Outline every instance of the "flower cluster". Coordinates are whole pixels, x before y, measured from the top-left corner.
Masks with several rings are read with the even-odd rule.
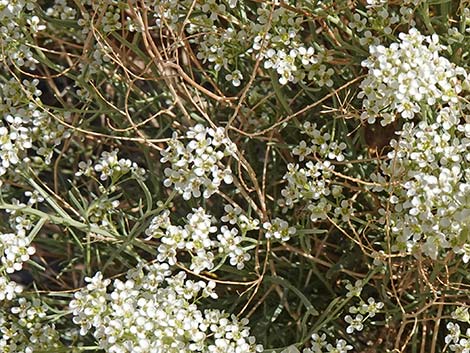
[[[381,0],[368,0],[365,11],[357,9],[350,20],[348,26],[354,33],[356,37],[359,37],[359,44],[366,47],[373,45],[379,45],[382,38],[384,39],[390,36],[400,25],[415,26],[414,13],[417,7],[419,1],[408,1],[406,0],[396,4]]]
[[[346,353],[354,348],[345,341],[346,340],[341,339],[337,339],[334,345],[327,342],[326,338],[326,334],[322,334],[314,333],[311,337],[311,347],[303,349],[302,353],[321,353],[325,352],[334,353]]]
[[[343,153],[347,146],[343,141],[339,143],[333,140],[331,135],[327,132],[323,132],[320,128],[319,130],[316,123],[305,122],[302,126],[301,133],[307,135],[309,139],[308,141],[301,140],[298,145],[293,148],[292,153],[299,156],[299,161],[301,162],[310,155],[323,159],[327,159],[339,161],[339,162],[344,161],[345,157]]]
[[[248,54],[246,44],[250,42],[251,35],[251,31],[249,26],[237,28],[234,25],[219,27],[217,21],[221,17],[226,17],[230,19],[235,19],[223,3],[215,0],[206,0],[195,4],[195,10],[198,14],[191,19],[188,32],[192,34],[198,34],[199,38],[190,40],[198,44],[197,57],[203,63],[207,63],[217,74],[221,71],[225,72],[224,76],[227,81],[231,82],[233,86],[238,87],[243,79],[243,74],[240,70],[242,61]],[[181,10],[172,5],[167,6],[167,10],[157,16],[161,18],[162,14],[168,19],[170,19],[169,23],[173,26],[178,22],[178,18],[184,17]],[[183,1],[180,3],[183,7],[192,3],[187,1],[185,5]],[[158,18],[157,23],[162,20]]]
[[[198,50],[197,58],[201,60],[204,63],[209,63],[216,72],[223,70],[222,69],[229,73],[225,77],[227,81],[231,81],[234,86],[240,85],[243,78],[242,73],[238,70],[233,68],[239,56],[243,56],[239,48],[243,47],[241,43],[246,42],[248,34],[245,30],[237,31],[230,27],[225,29],[220,33],[211,33],[205,34]]]
[[[255,34],[252,48],[263,61],[264,68],[275,70],[279,77],[279,83],[284,84],[291,82],[295,83],[307,81],[314,81],[317,85],[321,87],[325,85],[330,87],[334,84],[331,78],[334,73],[333,68],[328,68],[325,63],[330,60],[321,46],[315,47],[303,44],[301,33],[303,29],[302,24],[305,19],[300,15],[284,7],[277,7],[272,11],[269,5],[263,4],[257,11],[258,15],[257,22],[260,24],[252,29]]]
[[[220,168],[219,164],[224,157],[231,156],[235,156],[236,145],[226,137],[222,128],[213,129],[205,127],[201,124],[198,124],[187,131],[186,136],[190,141],[185,144],[178,139],[178,135],[176,132],[168,143],[168,147],[162,153],[161,162],[171,162],[171,167],[164,170],[166,177],[163,184],[167,187],[174,185],[175,190],[182,194],[184,199],[188,200],[192,197],[201,197],[201,190],[204,198],[208,198],[218,190],[222,182],[228,184],[232,184],[232,174],[229,167]]]
[[[108,197],[105,193],[105,195],[101,195],[88,206],[87,213],[87,217],[91,225],[98,225],[104,228],[112,228],[113,223],[111,217],[116,211],[121,202],[117,199]]]
[[[290,207],[302,200],[308,201],[306,207],[309,212],[311,220],[314,221],[326,218],[327,213],[331,210],[331,205],[326,197],[331,193],[329,186],[331,182],[331,171],[334,167],[328,161],[315,163],[311,161],[307,163],[305,168],[301,168],[296,164],[289,164],[287,173],[283,176],[287,182],[287,186],[283,189],[281,193],[284,199],[283,201],[286,207]]]
[[[405,124],[398,140],[392,140],[393,151],[388,154],[389,161],[381,165],[382,174],[394,182],[389,184],[390,199],[392,210],[388,216],[390,218],[391,232],[394,237],[393,250],[418,255],[422,253],[435,259],[444,252],[450,249],[463,256],[464,261],[470,261],[470,250],[467,245],[468,239],[464,234],[468,232],[470,211],[470,187],[468,170],[470,166],[470,124],[461,124],[448,130],[438,123],[429,124],[423,121],[416,125],[410,123]],[[382,214],[387,213],[382,209]]]
[[[111,280],[103,278],[102,274],[98,272],[93,278],[86,278],[87,286],[75,294],[70,306],[74,317],[73,321],[81,327],[80,334],[84,335],[91,331],[102,349],[108,352],[136,353],[151,352],[156,353],[164,351],[169,353],[194,352],[229,353],[249,353],[260,352],[264,349],[255,343],[254,338],[249,335],[249,330],[246,326],[248,320],[239,320],[217,310],[208,309],[201,312],[195,303],[202,298],[218,298],[214,291],[214,283],[189,280],[183,272],[171,276],[168,264],[154,264],[129,270],[125,281],[115,279],[110,289]]]
[[[445,48],[439,42],[438,35],[426,36],[422,35],[416,28],[412,28],[408,33],[399,33],[400,42],[393,43],[388,47],[381,45],[371,45],[369,49],[371,56],[361,64],[368,69],[368,76],[361,83],[362,90],[358,96],[363,99],[363,111],[361,118],[372,124],[378,116],[383,126],[392,123],[398,114],[405,119],[411,119],[417,114],[426,114],[425,110],[438,104],[448,106],[450,115],[457,115],[459,108],[459,94],[468,87],[467,72],[462,68],[457,66],[439,53]]]
[[[448,322],[446,327],[448,331],[448,333],[445,338],[445,342],[453,352],[460,352],[462,353],[470,351],[470,328],[467,328],[465,334],[463,334],[459,323],[454,322]],[[461,306],[456,308],[452,313],[452,319],[458,321],[467,325],[470,324],[470,315],[468,311],[468,307]]]
[[[22,286],[10,280],[7,274],[22,270],[24,264],[36,251],[35,247],[31,244],[34,237],[43,224],[38,222],[35,228],[34,226],[36,221],[35,217],[23,215],[18,211],[8,210],[10,227],[7,232],[0,232],[0,302],[5,300],[10,301],[14,300],[18,294],[22,292]],[[22,207],[33,206],[44,200],[37,192],[26,191],[24,196],[28,198],[27,205],[14,200],[13,201],[16,206]]]
[[[119,151],[116,149],[110,152],[104,151],[98,159],[94,162],[90,160],[78,162],[78,170],[74,176],[85,176],[90,177],[94,180],[99,182],[98,190],[99,194],[93,194],[93,199],[85,202],[82,198],[83,216],[90,225],[99,227],[115,233],[120,224],[117,221],[117,215],[123,212],[123,208],[118,208],[121,204],[120,198],[122,195],[117,192],[123,190],[123,183],[130,179],[136,180],[139,184],[145,180],[146,172],[144,168],[139,167],[137,163],[125,158],[118,158]],[[99,238],[103,238],[94,233],[90,233]],[[78,187],[75,191],[79,192]]]
[[[0,175],[4,175],[10,170],[25,170],[29,166],[28,162],[34,161],[41,156],[46,163],[50,163],[53,151],[53,149],[61,143],[63,139],[70,136],[70,132],[56,122],[46,113],[38,109],[39,99],[42,93],[38,88],[39,80],[35,79],[30,81],[26,80],[18,83],[14,78],[9,81],[0,83],[0,112],[4,117],[0,125]],[[32,150],[36,152],[36,156],[32,158],[29,152]]]
[[[23,120],[19,117],[16,119],[10,115],[4,119],[12,125],[10,129],[4,126],[0,127],[0,143],[2,148],[0,154],[1,162],[0,173],[1,175],[5,174],[8,168],[13,165],[17,165],[19,162],[19,155],[23,151],[32,147],[31,139],[28,135],[28,129],[22,126]]]
[[[274,69],[279,76],[279,83],[284,85],[290,82],[295,83],[309,81],[314,81],[319,87],[326,86],[331,87],[333,84],[332,77],[334,73],[333,69],[327,67],[324,63],[328,59],[322,53],[316,54],[314,48],[297,44],[286,53],[286,48],[275,50],[277,49],[270,48],[264,51],[261,51],[260,55],[264,60],[264,69]],[[256,43],[254,46],[257,47]]]
[[[110,178],[113,184],[123,176],[129,173],[136,177],[143,177],[146,173],[145,169],[141,168],[134,162],[128,159],[118,157],[119,150],[116,149],[110,152],[105,151],[101,153],[101,155],[97,162],[94,164],[90,161],[85,162],[83,161],[79,163],[79,171],[74,175],[79,176],[83,175],[92,176],[93,171],[99,173],[99,179],[104,182]]]
[[[355,314],[355,318],[350,315],[346,315],[344,319],[349,325],[346,330],[350,334],[356,331],[360,331],[363,329],[364,325],[363,325],[366,320],[375,316],[379,310],[381,310],[384,306],[384,302],[376,302],[372,296],[368,298],[367,302],[363,302],[359,296],[359,298],[362,302],[360,306],[352,306],[348,309],[351,314]]]
[[[40,24],[41,20],[32,11],[36,5],[34,0],[20,1],[2,1],[0,4],[0,41],[2,44],[2,51],[0,54],[0,67],[5,68],[11,63],[17,66],[34,70],[38,61],[33,57],[33,53],[29,43],[29,37],[45,29],[44,25]]]
[[[0,276],[0,302],[4,301],[5,300],[10,301],[14,299],[17,295],[18,294],[22,292],[23,288],[15,282],[8,279],[8,277],[4,276]]]
[[[265,235],[267,239],[274,238],[283,241],[288,241],[292,235],[296,233],[295,227],[289,227],[288,222],[279,218],[274,218],[271,222],[267,222],[263,223],[263,227],[266,231]]]
[[[309,160],[304,167],[296,163],[289,163],[287,167],[287,172],[283,178],[288,183],[281,192],[283,198],[280,203],[287,208],[291,208],[302,200],[306,202],[306,208],[310,215],[310,220],[315,221],[327,218],[328,213],[332,210],[334,211],[332,217],[346,222],[354,211],[351,201],[345,199],[346,195],[343,195],[341,186],[332,184],[335,167],[332,163],[336,161],[341,162],[345,160],[344,151],[347,146],[345,142],[338,142],[332,139],[331,135],[318,129],[316,125],[309,122],[304,122],[301,132],[309,137],[308,141],[301,140],[292,150],[293,155],[298,156],[299,163],[309,158]],[[331,195],[336,201],[331,201],[328,197]]]
[[[243,210],[237,206],[233,207],[232,205],[225,205],[224,210],[225,214],[221,217],[221,221],[227,223],[231,225],[237,225],[243,235],[246,235],[247,231],[255,230],[259,228],[259,220],[255,218],[250,217],[243,213]]]
[[[24,228],[18,228],[15,233],[4,233],[0,234],[0,249],[1,261],[7,272],[10,273],[21,270],[24,262],[28,261],[31,255],[35,254],[35,248],[30,245],[31,241],[28,237]]]
[[[200,208],[187,215],[187,223],[184,227],[167,224],[161,224],[159,217],[151,224],[149,230],[154,230],[157,222],[165,231],[161,238],[161,243],[158,249],[159,254],[157,259],[161,262],[167,262],[173,266],[177,261],[177,251],[188,251],[191,255],[191,264],[190,269],[198,273],[205,269],[211,270],[214,266],[214,254],[211,250],[216,246],[215,241],[209,236],[217,231],[217,227],[212,225],[213,221],[213,217],[207,214],[203,208]],[[152,234],[147,231],[147,235]]]
[[[20,271],[23,267],[23,263],[29,260],[30,256],[35,253],[35,248],[31,245],[33,234],[28,234],[34,226],[35,219],[28,216],[22,215],[15,211],[10,211],[10,220],[12,232],[4,233],[0,233],[0,253],[2,268],[6,270],[7,273],[12,273],[16,271]],[[27,205],[17,203],[20,206],[25,206]]]
[[[42,351],[48,351],[56,349],[64,349],[64,345],[61,343],[59,333],[56,329],[54,324],[49,322],[47,317],[48,307],[40,302],[37,298],[30,301],[22,297],[16,301],[13,306],[9,306],[9,310],[0,311],[0,350],[3,352],[21,352],[30,353]]]
[[[318,45],[316,47],[304,44],[302,40],[303,23],[306,19],[294,11],[276,4],[272,14],[270,5],[263,4],[257,9],[256,20],[246,21],[238,27],[218,28],[216,22],[220,15],[225,13],[225,5],[217,4],[215,0],[208,0],[201,4],[197,3],[196,7],[200,7],[200,13],[191,20],[190,33],[203,33],[201,37],[197,39],[198,49],[197,58],[204,63],[208,63],[217,72],[223,69],[227,73],[224,79],[231,82],[233,86],[238,87],[244,77],[241,71],[242,63],[254,53],[256,57],[262,60],[265,69],[274,70],[278,75],[280,83],[313,81],[319,86],[332,86],[333,82],[331,78],[334,73],[333,69],[326,64],[330,59],[326,54],[324,48]],[[174,25],[181,16],[178,12],[177,7],[166,5],[165,11],[159,13],[160,21],[163,17],[170,20]],[[213,31],[206,31],[207,27],[212,27]]]
[[[243,237],[247,230],[240,236],[237,228],[230,228],[224,225],[219,229],[214,225],[215,221],[214,217],[206,213],[202,207],[197,209],[193,209],[193,213],[187,215],[187,223],[184,227],[180,226],[172,225],[169,216],[169,211],[165,210],[151,220],[152,221],[145,233],[150,238],[159,238],[161,242],[158,248],[159,253],[157,259],[161,262],[167,262],[171,265],[176,264],[177,260],[178,251],[183,251],[188,252],[191,256],[191,262],[190,269],[199,274],[202,270],[212,270],[217,255],[230,258],[230,264],[240,269],[244,268],[244,263],[251,258],[246,249],[241,243],[247,238]]]
[[[183,14],[180,7],[186,5],[184,1],[163,0],[158,2],[158,3],[153,1],[145,0],[145,6],[150,9],[152,9],[153,16],[156,24],[158,28],[162,28],[165,26],[172,28],[176,28],[176,25],[180,20]]]
[[[76,9],[72,7],[68,6],[68,5],[66,0],[54,0],[54,3],[49,7],[45,11],[48,16],[55,18],[59,18],[63,20],[72,20],[76,19],[77,13]]]

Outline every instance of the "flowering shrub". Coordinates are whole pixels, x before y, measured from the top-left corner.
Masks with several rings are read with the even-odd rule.
[[[470,9],[468,1],[422,0],[386,1],[382,0],[268,1],[228,0],[138,1],[0,0],[0,352],[57,352],[164,353],[173,352],[235,353],[470,352],[469,276],[470,248],[470,46]]]
[[[224,137],[224,130],[221,128],[214,130],[210,128],[205,128],[202,124],[198,124],[190,128],[186,135],[191,140],[185,144],[179,141],[177,133],[173,133],[172,140],[168,143],[169,147],[162,152],[162,157],[161,162],[171,162],[172,168],[166,168],[164,172],[166,177],[163,184],[167,187],[174,185],[174,189],[183,195],[183,199],[188,200],[192,197],[201,197],[200,187],[204,188],[203,197],[208,198],[218,190],[222,180],[227,184],[232,184],[232,176],[231,171],[228,167],[223,170],[219,170],[218,164],[224,156],[234,155],[236,147],[227,137]],[[222,146],[224,150],[217,150],[221,148]]]

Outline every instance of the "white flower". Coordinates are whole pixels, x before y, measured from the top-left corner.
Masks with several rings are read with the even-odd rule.
[[[348,297],[355,297],[353,296],[359,297],[361,294],[363,288],[363,284],[361,280],[357,280],[353,286],[351,283],[348,283],[345,288],[348,290],[348,291],[346,295]]]
[[[299,156],[299,161],[302,162],[306,156],[307,156],[312,153],[312,149],[311,148],[307,146],[306,142],[303,140],[299,142],[298,146],[295,147],[292,151],[293,154]]]
[[[354,348],[350,345],[348,345],[346,341],[342,339],[336,341],[336,346],[329,344],[326,347],[327,351],[333,353],[347,353],[348,350],[352,350]]]
[[[452,318],[459,321],[469,323],[470,321],[470,316],[469,309],[468,307],[460,306],[461,307],[457,307],[452,313]]]
[[[232,74],[228,74],[224,77],[227,81],[231,81],[233,86],[237,87],[240,86],[241,82],[242,78],[243,80],[243,76],[242,73],[238,70],[236,70],[231,73]]]
[[[279,218],[275,218],[272,222],[264,222],[263,227],[266,231],[265,235],[267,239],[273,237],[282,241],[288,241],[292,235],[296,233],[295,227],[289,227],[289,224],[285,221]]]
[[[6,233],[0,234],[0,253],[1,261],[6,270],[7,273],[11,273],[21,270],[24,262],[28,261],[31,255],[35,254],[35,248],[30,245],[31,241],[27,236],[25,228],[20,224],[17,225],[16,233]]]
[[[364,318],[361,314],[357,314],[355,318],[353,318],[349,315],[346,315],[344,319],[346,323],[350,324],[349,325],[346,330],[346,332],[350,334],[354,332],[355,330],[360,332],[363,328],[363,324]]]
[[[22,286],[18,285],[15,281],[10,281],[7,277],[3,276],[0,276],[0,302],[5,300],[9,301],[13,300],[16,296],[18,294],[22,292]]]
[[[460,334],[460,327],[459,325],[455,323],[449,322],[447,325],[447,329],[449,330],[449,333],[450,334],[446,335],[445,340],[446,344],[448,344],[452,342],[454,343],[458,343],[459,342]]]
[[[228,204],[224,206],[225,215],[220,219],[224,222],[227,222],[231,224],[236,224],[238,219],[238,217],[241,213],[242,212],[241,208],[237,206],[233,208],[233,206]]]
[[[230,262],[231,265],[236,267],[238,270],[242,270],[245,266],[245,262],[249,261],[251,258],[250,254],[246,252],[243,248],[238,247],[233,250],[233,251],[229,252]]]
[[[324,348],[327,344],[326,338],[326,334],[324,333],[320,335],[317,333],[313,333],[311,337],[311,346],[309,349],[305,349],[304,348],[303,353],[322,353]]]
[[[382,309],[384,305],[384,303],[380,302],[375,302],[375,300],[373,297],[369,297],[366,305],[365,303],[361,305],[360,311],[363,315],[367,315],[370,317],[374,317],[378,311]]]

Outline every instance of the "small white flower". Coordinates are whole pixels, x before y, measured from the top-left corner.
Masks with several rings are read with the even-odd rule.
[[[296,233],[295,227],[289,227],[289,224],[285,221],[279,218],[275,218],[272,222],[264,222],[263,227],[266,231],[266,238],[270,238],[273,237],[282,241],[288,241],[292,235]]]
[[[375,302],[375,300],[373,297],[369,297],[367,301],[368,302],[367,304],[363,303],[360,310],[362,314],[367,315],[370,317],[374,317],[378,311],[382,309],[384,305],[384,303],[380,302]]]
[[[346,341],[342,339],[336,341],[336,346],[329,344],[326,347],[327,351],[331,353],[347,353],[348,350],[352,350],[354,348],[350,345],[348,345]]]
[[[363,288],[363,284],[361,280],[357,280],[353,286],[351,283],[349,283],[345,286],[348,291],[346,295],[348,297],[355,297],[353,296],[359,297],[361,293]]]
[[[449,334],[447,336],[446,334],[445,340],[446,344],[448,344],[452,342],[456,344],[459,342],[460,334],[460,329],[459,325],[455,323],[449,322],[447,325],[447,329],[449,330]]]
[[[220,219],[224,222],[228,222],[231,224],[236,224],[238,219],[238,217],[241,213],[242,212],[241,208],[237,207],[233,207],[232,205],[225,205],[224,207],[225,215]]]
[[[303,140],[299,142],[298,146],[295,147],[292,151],[293,154],[299,156],[299,161],[302,162],[306,156],[307,156],[312,153],[312,149],[311,148],[307,146],[306,142]]]
[[[22,292],[22,286],[18,285],[15,281],[10,281],[7,277],[3,276],[0,276],[0,302],[5,300],[9,301],[13,300],[16,296],[18,294]]]
[[[346,330],[346,332],[350,334],[354,332],[355,330],[360,332],[363,328],[363,322],[364,318],[361,314],[357,314],[355,318],[353,318],[349,315],[346,315],[344,319],[346,323],[350,324],[349,325]]]
[[[231,73],[226,75],[225,78],[227,81],[231,81],[233,86],[237,87],[240,86],[241,82],[242,78],[243,80],[243,76],[242,73],[238,70],[236,70]]]

